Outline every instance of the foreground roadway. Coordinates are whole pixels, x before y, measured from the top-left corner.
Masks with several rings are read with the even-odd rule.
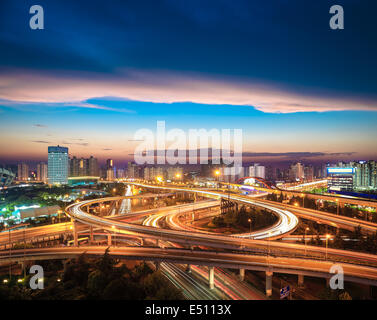
[[[210,267],[218,267],[234,269],[245,269],[259,271],[301,275],[306,276],[326,278],[330,278],[333,274],[329,273],[332,263],[327,261],[320,261],[308,259],[302,259],[282,257],[270,257],[248,254],[225,252],[188,250],[189,249],[163,248],[137,247],[111,247],[109,253],[112,257],[120,259],[141,260],[147,261],[168,262],[180,264],[204,265]],[[16,262],[45,260],[75,258],[85,253],[89,257],[98,257],[102,256],[108,247],[71,247],[45,248],[21,250],[13,250],[11,257],[8,251],[0,251],[0,263],[5,264],[12,262]],[[369,285],[377,286],[377,268],[340,263],[339,265],[344,269],[344,280]]]

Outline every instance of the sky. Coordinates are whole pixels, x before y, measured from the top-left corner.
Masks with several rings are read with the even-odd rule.
[[[47,160],[47,145],[66,145],[71,155],[86,157],[93,155],[102,160],[112,158],[119,162],[128,160],[139,142],[133,138],[136,131],[143,128],[156,131],[156,121],[165,121],[167,129],[242,129],[244,157],[254,161],[327,161],[362,159],[377,159],[377,41],[376,2],[367,0],[319,1],[286,0],[245,1],[207,0],[114,1],[1,0],[0,5],[0,163]],[[344,7],[344,30],[331,30],[329,9],[334,3]],[[30,6],[40,4],[44,11],[44,30],[32,30],[29,26]]]

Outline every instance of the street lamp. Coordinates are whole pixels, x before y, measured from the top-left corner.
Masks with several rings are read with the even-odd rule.
[[[59,223],[61,223],[61,216],[62,210],[58,210],[58,215]]]
[[[294,206],[298,207],[300,205],[296,202],[295,201]]]
[[[219,186],[218,187],[219,183],[219,177],[221,173],[220,170],[215,170],[215,175],[217,178],[217,183],[218,181],[217,186],[217,190]]]
[[[339,199],[336,199],[337,205],[337,215],[339,215]]]
[[[251,233],[251,224],[252,220],[250,217],[248,220],[250,227],[250,235]]]
[[[331,236],[332,235],[326,234],[326,259],[327,261],[327,256],[328,256],[327,252],[328,248],[328,240],[329,240]]]

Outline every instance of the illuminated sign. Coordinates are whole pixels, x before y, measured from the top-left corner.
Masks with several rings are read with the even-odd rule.
[[[327,173],[330,174],[353,174],[355,171],[355,169],[353,168],[327,168]]]

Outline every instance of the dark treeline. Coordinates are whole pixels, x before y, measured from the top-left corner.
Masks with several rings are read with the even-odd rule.
[[[0,300],[103,300],[164,300],[183,299],[181,292],[176,288],[158,271],[154,271],[145,263],[140,264],[131,269],[112,258],[111,258],[107,250],[104,255],[98,259],[89,259],[84,254],[76,259],[67,261],[64,266],[61,261],[48,261],[38,262],[44,267],[44,289],[40,290],[33,290],[29,288],[29,275],[21,285],[13,278],[11,282],[4,284],[3,281],[0,285]]]

